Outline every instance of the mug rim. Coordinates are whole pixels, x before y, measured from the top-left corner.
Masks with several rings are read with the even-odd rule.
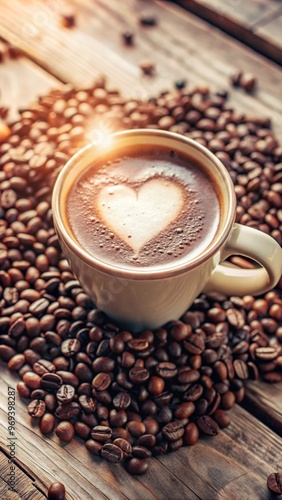
[[[132,129],[114,133],[109,135],[114,139],[129,137],[133,138],[142,136],[146,137],[167,138],[176,142],[186,145],[195,150],[197,150],[213,164],[220,173],[225,183],[225,187],[229,202],[226,212],[225,221],[221,231],[216,233],[211,243],[199,255],[195,255],[192,259],[186,261],[184,256],[177,264],[177,261],[165,264],[165,269],[162,265],[147,267],[130,267],[125,265],[107,261],[91,254],[80,245],[73,235],[71,235],[63,221],[62,214],[64,212],[62,208],[61,197],[64,181],[70,170],[74,168],[76,163],[84,157],[87,157],[92,149],[94,156],[99,147],[99,143],[92,142],[81,148],[66,162],[58,176],[54,185],[51,201],[54,226],[60,240],[80,259],[91,267],[96,269],[103,273],[127,279],[137,279],[144,280],[169,278],[189,271],[200,266],[216,254],[224,244],[228,237],[231,231],[235,221],[236,199],[233,182],[226,168],[220,160],[207,148],[191,138],[169,131],[147,128],[149,129]],[[80,174],[89,167],[89,162],[80,170]],[[203,166],[203,161],[199,160],[199,164]],[[157,142],[156,147],[161,146]],[[189,151],[187,155],[189,158]]]

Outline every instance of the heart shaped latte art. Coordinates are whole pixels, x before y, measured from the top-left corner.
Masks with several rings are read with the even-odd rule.
[[[147,181],[137,189],[132,188],[127,185],[123,184],[105,186],[98,194],[96,200],[97,208],[100,218],[110,231],[114,233],[128,245],[132,248],[133,252],[137,255],[146,243],[150,241],[173,222],[181,211],[184,201],[183,192],[180,186],[168,179],[164,179],[154,178]]]

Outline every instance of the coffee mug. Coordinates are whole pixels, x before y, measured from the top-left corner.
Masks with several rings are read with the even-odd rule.
[[[258,295],[266,292],[276,285],[282,273],[282,250],[277,242],[271,237],[256,229],[235,223],[236,199],[232,181],[227,170],[215,155],[198,143],[184,136],[164,131],[144,129],[137,129],[114,134],[97,144],[91,143],[77,152],[63,168],[58,177],[53,190],[52,205],[54,224],[62,249],[75,275],[96,306],[122,325],[134,332],[157,328],[169,321],[180,318],[200,292],[221,292],[227,295]],[[207,244],[196,247],[192,253],[164,264],[136,267],[123,263],[109,262],[103,255],[90,252],[77,240],[70,227],[67,212],[67,205],[73,184],[91,167],[102,162],[107,163],[107,158],[121,155],[133,147],[142,152],[142,148],[151,148],[152,152],[164,148],[177,153],[202,169],[215,185],[220,201],[220,217],[215,233]],[[231,255],[241,255],[255,261],[259,265],[253,269],[242,269],[222,263]]]

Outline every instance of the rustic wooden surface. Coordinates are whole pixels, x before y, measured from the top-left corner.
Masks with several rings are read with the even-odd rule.
[[[175,499],[230,500],[240,498],[244,500],[266,500],[270,498],[266,485],[266,479],[269,473],[276,469],[281,457],[282,439],[254,417],[238,406],[230,411],[232,424],[215,438],[203,438],[194,446],[163,457],[151,459],[148,473],[144,476],[136,479],[128,475],[120,465],[111,466],[89,454],[79,439],[62,446],[56,436],[42,438],[37,426],[27,414],[25,401],[18,400],[16,405],[17,417],[16,431],[17,441],[16,460],[20,471],[26,474],[25,493],[33,496],[19,496],[7,491],[5,458],[7,451],[6,414],[8,386],[16,387],[16,380],[1,363],[0,430],[0,441],[2,456],[0,452],[0,479],[0,496],[6,500],[15,500],[21,498],[43,499],[49,484],[54,480],[62,481],[67,487],[67,500],[98,500],[106,499],[121,500],[126,499],[135,500],[166,500]]]
[[[192,12],[242,41],[281,65],[282,63],[282,39],[281,35],[282,27],[282,7],[280,3],[275,0],[250,0],[246,1],[240,0],[230,2],[223,0],[176,0],[177,3]]]
[[[108,77],[110,86],[119,88],[128,97],[146,97],[171,87],[177,78],[187,78],[190,83],[210,85],[212,89],[225,88],[230,89],[230,103],[238,109],[254,114],[272,117],[275,131],[282,138],[282,77],[282,71],[277,66],[175,6],[160,2],[125,0],[122,15],[118,0],[108,2],[84,0],[83,5],[77,0],[70,2],[77,13],[77,26],[70,31],[59,26],[59,3],[28,0],[8,2],[0,0],[0,36],[22,47],[28,57],[0,64],[0,105],[10,105],[14,117],[17,107],[25,106],[47,90],[63,81],[82,86],[89,84],[102,73]],[[151,499],[220,499],[267,500],[270,496],[266,487],[267,474],[277,469],[281,460],[281,425],[282,417],[281,384],[270,385],[259,382],[248,383],[246,403],[247,411],[237,406],[231,411],[232,425],[215,438],[201,439],[197,445],[158,459],[152,459],[150,470],[144,477],[132,478],[119,466],[112,466],[89,455],[79,439],[63,447],[55,436],[43,438],[26,411],[26,402],[17,399],[17,477],[20,482],[21,494],[8,493],[7,488],[7,386],[16,387],[17,378],[8,372],[4,364],[0,365],[0,498],[11,500],[26,498],[37,500],[45,498],[48,486],[53,480],[60,480],[66,484],[68,492],[67,500],[114,499],[144,500]],[[239,90],[229,88],[228,79],[236,67],[256,73],[259,80],[258,91],[253,97]],[[141,10],[157,15],[158,28],[140,28],[136,17]],[[157,63],[157,75],[153,79],[141,76],[138,63],[152,58]],[[120,40],[121,32],[129,26],[136,32],[136,45],[125,49]]]

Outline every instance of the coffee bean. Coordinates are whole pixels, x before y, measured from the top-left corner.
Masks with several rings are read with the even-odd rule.
[[[220,428],[224,428],[228,426],[230,423],[230,418],[228,414],[223,410],[221,409],[217,409],[213,414],[213,418],[219,426]]]
[[[156,373],[161,377],[165,379],[169,379],[175,377],[177,374],[177,368],[175,364],[171,362],[167,362],[165,361],[157,364],[156,369]]]
[[[0,359],[3,361],[8,362],[11,358],[17,354],[17,352],[11,347],[7,345],[0,345]]]
[[[229,391],[225,392],[221,397],[221,406],[222,406],[224,410],[228,410],[232,408],[234,406],[235,402],[235,396],[233,392]]]
[[[85,363],[77,363],[77,364],[74,371],[75,375],[79,380],[81,382],[85,382],[85,383],[89,382],[90,383],[93,377],[93,374],[91,368]],[[83,359],[86,359],[87,361],[91,361],[86,358]],[[78,353],[82,355],[85,353]],[[77,356],[76,358],[76,362],[78,360]]]
[[[113,444],[119,447],[123,452],[123,456],[126,457],[130,456],[132,453],[132,446],[128,440],[121,438],[116,438],[113,442]]]
[[[80,341],[76,339],[68,339],[64,341],[63,341],[61,345],[61,351],[63,356],[68,357],[74,356],[74,355],[80,351],[81,345]]]
[[[122,37],[125,44],[126,45],[130,46],[133,45],[134,35],[132,32],[128,31],[124,31],[122,34]]]
[[[10,327],[8,331],[8,335],[13,338],[17,338],[21,335],[22,335],[25,330],[25,320],[24,322],[23,318],[18,318]]]
[[[255,76],[250,73],[244,73],[241,75],[240,82],[240,86],[246,90],[246,92],[251,93],[254,89],[257,83],[257,80]]]
[[[96,456],[100,456],[100,455],[103,445],[102,443],[93,439],[90,439],[85,442],[86,449]]]
[[[207,337],[206,342],[206,346],[211,349],[217,349],[223,344],[227,342],[227,335],[221,332],[215,332],[215,333]]]
[[[183,342],[185,349],[190,353],[196,355],[201,354],[204,350],[205,346],[205,342],[203,337],[199,334],[192,334],[188,339]]]
[[[198,370],[188,369],[184,371],[183,371],[178,375],[178,379],[180,383],[185,384],[190,384],[197,381],[200,377],[200,374]]]
[[[76,421],[74,425],[75,431],[75,432],[81,439],[86,440],[88,439],[90,435],[91,429],[86,423],[78,421]]]
[[[56,417],[60,420],[70,420],[75,417],[80,413],[81,409],[80,405],[76,402],[72,401],[72,402],[61,405],[57,407],[55,413]]]
[[[42,434],[47,434],[51,433],[54,429],[55,425],[55,420],[54,416],[50,413],[44,413],[44,414],[40,420],[39,427]]]
[[[190,446],[195,445],[199,438],[199,430],[197,426],[194,422],[191,422],[186,425],[183,438],[183,441],[185,445]]]
[[[257,359],[264,361],[271,361],[278,357],[281,352],[281,348],[277,346],[266,346],[264,347],[258,347],[255,351],[255,355]]]
[[[191,335],[192,333],[192,329],[190,325],[182,323],[178,323],[177,325],[173,326],[170,332],[170,336],[176,341],[179,342],[185,339]]]
[[[113,371],[115,366],[115,361],[109,357],[101,356],[102,357],[98,357],[93,361],[92,365],[94,372],[98,373],[100,372],[104,372],[108,373]]]
[[[270,492],[275,494],[278,495],[282,495],[282,474],[278,472],[276,473],[272,473],[268,476],[267,481],[267,486]]]
[[[132,447],[132,455],[135,457],[142,459],[146,459],[151,457],[152,456],[152,452],[150,450],[143,446],[139,445]]]
[[[97,403],[93,398],[87,395],[81,395],[78,400],[81,407],[85,413],[94,413],[96,409]]]
[[[65,487],[62,483],[58,482],[54,482],[49,486],[47,496],[47,500],[65,500]]]
[[[12,356],[8,362],[8,368],[12,371],[18,371],[22,367],[25,362],[25,356],[22,354],[15,354],[13,357]]]
[[[73,386],[72,385],[64,384],[57,390],[56,394],[58,402],[64,404],[69,403],[73,400],[75,392],[75,390]]]
[[[234,308],[229,308],[231,309],[227,309],[226,314],[227,319],[231,326],[235,327],[236,328],[241,328],[244,326],[245,322],[245,320],[243,314],[238,310]]]
[[[216,361],[213,366],[215,377],[219,380],[226,380],[228,376],[226,364],[224,362],[220,361]]]
[[[203,359],[205,363],[206,363],[209,365],[213,364],[218,360],[218,356],[217,352],[213,349],[207,349],[203,352],[202,357]]]
[[[153,456],[156,456],[163,455],[167,452],[168,448],[168,442],[167,440],[163,438],[162,440],[159,439],[155,446],[152,448],[152,452]]]
[[[57,376],[60,377],[60,378],[62,382],[63,383],[71,385],[76,388],[77,387],[79,386],[79,380],[74,373],[68,371],[62,370],[58,370],[56,373]]]
[[[131,339],[127,344],[128,347],[132,350],[136,352],[140,352],[147,350],[149,346],[149,342],[143,339]]]
[[[148,464],[145,460],[137,458],[133,458],[129,460],[125,465],[126,470],[132,475],[141,475],[145,473],[148,469]]]
[[[20,381],[17,385],[17,390],[18,392],[20,397],[29,398],[31,393],[30,389],[28,388],[24,382]]]
[[[114,463],[118,463],[123,461],[124,455],[122,449],[118,446],[112,443],[107,443],[105,444],[104,444],[101,450],[101,457],[108,461],[109,462]]]
[[[99,391],[103,391],[107,389],[111,383],[111,378],[109,374],[108,373],[100,372],[94,378],[92,382],[92,386],[97,390]]]
[[[126,427],[128,431],[129,431],[131,435],[139,437],[146,433],[146,429],[145,424],[142,422],[136,420],[132,420],[126,424]]]
[[[145,434],[139,437],[137,442],[139,446],[143,446],[146,448],[152,448],[156,443],[156,437],[152,434]]]
[[[177,439],[179,440],[171,441],[169,443],[169,451],[176,451],[182,447],[183,445],[183,439],[181,438]]]
[[[262,377],[264,381],[271,383],[277,383],[281,381],[282,379],[282,373],[277,372],[273,371],[273,372],[264,373]]]
[[[163,392],[165,385],[164,379],[160,378],[162,377],[152,376],[148,384],[148,390],[151,394],[156,395],[160,394]]]
[[[43,373],[40,383],[41,387],[46,390],[49,391],[56,391],[59,389],[63,382],[61,377],[56,373],[52,373],[46,372],[48,373]]]
[[[36,316],[40,316],[45,313],[49,305],[49,301],[47,299],[43,298],[42,298],[35,301],[30,305],[29,310],[30,313]]]
[[[155,16],[149,15],[144,15],[146,14],[139,16],[139,23],[144,26],[155,26],[157,23],[157,18]]]
[[[60,421],[57,425],[55,432],[61,441],[68,442],[72,441],[73,438],[75,433],[74,426],[68,421]]]
[[[28,412],[31,417],[39,418],[42,417],[45,412],[45,410],[46,406],[44,401],[42,400],[36,399],[29,403],[29,404],[27,408]]]
[[[38,374],[38,375],[42,375],[45,373],[52,373],[56,371],[56,368],[51,361],[39,358],[38,360],[34,362],[33,367],[34,372]]]
[[[119,392],[113,399],[113,405],[118,409],[125,409],[129,407],[131,403],[131,399],[130,395],[126,392]]]
[[[235,373],[238,378],[242,380],[246,380],[248,377],[248,368],[247,364],[243,361],[239,359],[236,359],[233,364],[234,366]]]
[[[142,384],[148,380],[150,376],[149,371],[145,368],[137,366],[132,367],[129,372],[129,377],[130,381],[136,384]]]
[[[181,425],[175,422],[171,422],[169,423],[163,427],[162,432],[164,437],[169,441],[175,441],[182,437],[184,434],[184,427]]]
[[[41,384],[41,377],[33,372],[31,371],[26,371],[22,376],[24,382],[30,389],[34,390],[39,388]]]
[[[91,435],[92,439],[93,439],[100,442],[104,442],[111,438],[112,434],[112,430],[110,427],[101,425],[96,425],[91,431]]]
[[[205,434],[211,436],[218,434],[219,430],[218,424],[210,417],[206,415],[205,415],[198,417],[197,424],[198,428]]]
[[[41,389],[36,389],[32,391],[30,395],[31,399],[40,399],[44,400],[46,398],[47,394],[47,392]]]

